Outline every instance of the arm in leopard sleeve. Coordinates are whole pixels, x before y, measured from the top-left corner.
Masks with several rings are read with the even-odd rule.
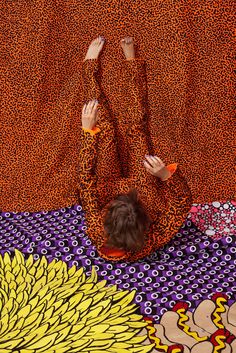
[[[146,241],[143,249],[135,253],[131,253],[127,254],[127,261],[136,261],[151,254],[152,253],[169,242],[174,236],[177,232],[181,226],[187,215],[191,207],[192,201],[191,191],[190,190],[187,183],[178,167],[173,176],[162,183],[164,183],[163,187],[165,192],[166,198],[166,209],[162,213],[158,220],[152,224],[146,238]]]
[[[97,191],[96,178],[92,173],[95,166],[97,153],[97,134],[93,135],[89,132],[82,130],[80,142],[79,159],[79,183],[80,197],[83,209],[85,213],[87,228],[87,233],[90,238],[95,246],[99,249],[103,245],[104,241],[104,235],[102,218],[98,203]]]

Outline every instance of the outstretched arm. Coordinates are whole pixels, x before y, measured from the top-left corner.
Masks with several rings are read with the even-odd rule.
[[[83,210],[85,211],[87,227],[88,227],[87,232],[93,243],[98,249],[104,244],[104,236],[101,213],[98,203],[98,199],[96,181],[96,176],[93,175],[93,171],[96,162],[97,146],[97,141],[99,130],[94,127],[97,121],[97,111],[98,101],[92,101],[84,106],[82,114],[82,126],[79,156],[79,184],[80,194]]]
[[[165,181],[163,181],[163,191],[165,192],[166,202],[166,208],[163,212],[158,220],[152,224],[149,232],[146,239],[144,248],[140,251],[135,253],[130,253],[126,256],[128,261],[135,261],[149,255],[155,251],[169,242],[177,232],[181,226],[187,215],[191,207],[192,199],[191,192],[186,181],[181,172],[178,168],[172,176]]]
[[[133,60],[125,60],[125,69],[127,77],[128,88],[127,97],[125,97],[127,109],[127,120],[126,139],[128,151],[129,151],[127,164],[127,168],[128,177],[137,177],[137,175],[141,175],[141,177],[145,179],[146,174],[142,163],[144,156],[149,153],[147,134],[145,130],[145,106],[143,101],[144,77],[144,61],[137,59]]]

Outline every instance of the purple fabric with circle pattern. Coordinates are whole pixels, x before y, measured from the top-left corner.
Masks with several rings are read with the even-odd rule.
[[[165,311],[170,310],[177,301],[187,301],[193,310],[202,300],[212,297],[212,293],[217,292],[227,293],[229,299],[229,306],[236,298],[236,243],[234,234],[217,240],[209,237],[198,230],[191,220],[187,219],[179,231],[169,244],[154,253],[145,259],[135,263],[110,263],[100,258],[86,235],[85,221],[81,206],[77,205],[72,207],[54,211],[31,213],[26,212],[22,213],[5,212],[0,214],[0,253],[8,252],[12,255],[16,248],[26,255],[33,253],[35,260],[44,254],[48,260],[55,258],[63,260],[70,266],[74,264],[79,267],[83,266],[90,275],[91,265],[95,266],[98,273],[99,279],[106,279],[108,284],[117,284],[120,289],[137,289],[136,301],[140,306],[141,314],[151,317],[157,322]]]

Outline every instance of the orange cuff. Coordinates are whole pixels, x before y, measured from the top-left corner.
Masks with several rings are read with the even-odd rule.
[[[115,248],[111,248],[104,246],[103,246],[98,250],[102,251],[100,252],[106,255],[106,256],[110,256],[113,257],[111,256],[119,257],[124,256],[126,254],[125,250]]]
[[[164,181],[168,180],[173,175],[176,170],[178,165],[177,163],[172,163],[174,164],[170,164],[166,166],[166,167],[171,174],[168,178],[163,180]]]
[[[81,128],[84,130],[82,131],[89,132],[91,136],[93,136],[97,133],[101,131],[98,127],[94,127],[93,129]]]

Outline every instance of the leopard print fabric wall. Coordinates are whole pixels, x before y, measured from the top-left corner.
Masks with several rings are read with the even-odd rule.
[[[1,2],[0,39],[0,100],[1,104],[0,173],[0,209],[12,211],[54,209],[77,203],[78,151],[80,116],[82,105],[81,68],[80,64],[91,40],[99,34],[106,36],[106,46],[101,58],[101,84],[116,120],[121,156],[126,157],[126,151],[122,149],[124,139],[122,121],[127,105],[123,100],[126,90],[121,67],[122,54],[119,45],[120,38],[127,35],[134,37],[138,47],[138,54],[147,62],[148,116],[149,142],[156,154],[161,153],[166,163],[184,161],[182,170],[188,181],[195,201],[201,203],[224,199],[232,199],[234,195],[234,113],[232,99],[234,91],[232,76],[233,40],[232,32],[234,17],[233,2],[189,0],[166,1],[154,0],[121,1],[83,0],[53,1],[37,0],[13,1]]]

